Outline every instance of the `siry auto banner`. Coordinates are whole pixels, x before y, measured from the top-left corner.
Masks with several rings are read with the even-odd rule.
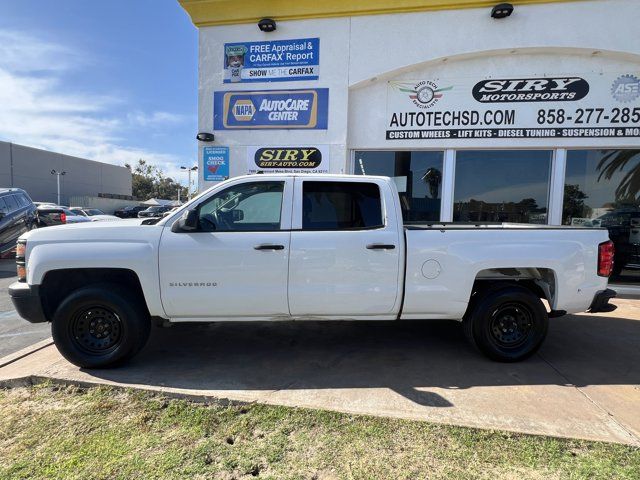
[[[473,78],[429,79],[410,81],[389,81],[387,91],[386,140],[411,140],[531,138],[640,137],[640,72],[620,72],[616,73],[590,73],[571,75],[554,75],[501,78]]]
[[[296,147],[287,146],[247,147],[247,170],[249,174],[262,173],[330,173],[330,165],[329,146],[325,145],[313,146]]]
[[[319,67],[320,43],[319,38],[300,39],[252,42],[232,43],[225,44],[224,70],[224,83],[260,82],[310,80],[319,80]]]
[[[328,88],[319,89],[285,90],[214,92],[214,130],[239,129],[327,129],[328,121]]]

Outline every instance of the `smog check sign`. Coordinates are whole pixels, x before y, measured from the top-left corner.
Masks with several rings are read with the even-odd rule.
[[[247,91],[214,92],[214,130],[251,129],[327,129],[328,119],[328,89],[322,89]]]

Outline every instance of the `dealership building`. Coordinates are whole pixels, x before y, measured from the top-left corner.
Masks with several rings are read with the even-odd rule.
[[[400,194],[405,217],[414,222],[504,222],[607,227],[618,251],[617,282],[640,283],[640,44],[637,33],[640,11],[637,0],[548,1],[542,0],[514,1],[507,5],[481,0],[387,0],[296,1],[179,0],[199,30],[199,131],[213,136],[199,136],[200,190],[230,176],[263,172],[323,172],[393,176]]]

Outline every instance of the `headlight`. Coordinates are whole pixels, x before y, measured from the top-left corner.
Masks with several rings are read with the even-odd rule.
[[[24,260],[26,251],[26,240],[20,240],[17,242],[16,249],[16,260],[20,259]]]
[[[18,282],[26,282],[26,240],[18,240],[16,247],[16,256],[17,270]]]

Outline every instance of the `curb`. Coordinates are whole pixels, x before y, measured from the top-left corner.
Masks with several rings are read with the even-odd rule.
[[[0,369],[6,366],[30,355],[53,344],[53,341],[51,337],[24,348],[18,351],[1,358],[0,359]]]

